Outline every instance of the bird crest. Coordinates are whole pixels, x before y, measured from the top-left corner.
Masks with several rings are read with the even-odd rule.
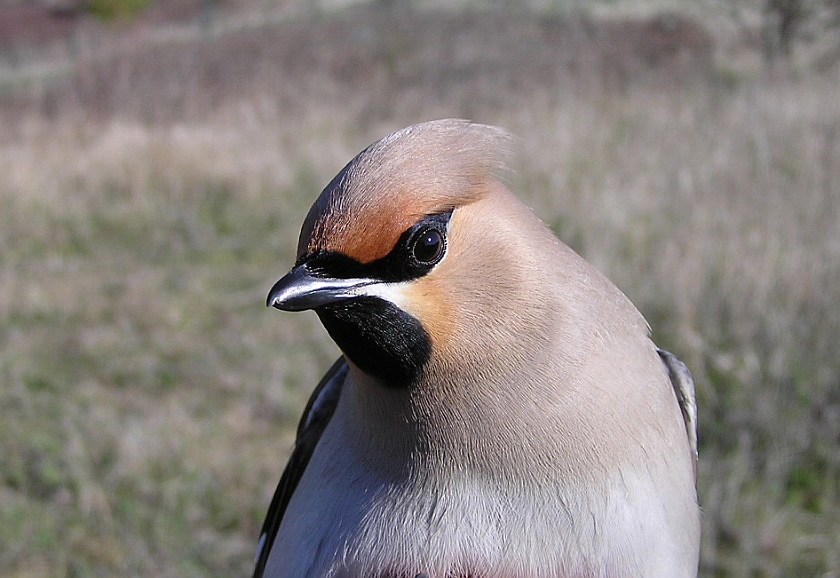
[[[486,191],[488,185],[505,165],[510,135],[501,129],[460,120],[447,119],[425,123],[401,130],[369,146],[344,167],[322,192],[310,210],[302,228],[298,248],[298,258],[317,252],[339,252],[364,264],[385,256],[392,249],[401,235],[422,217],[451,210],[479,199]]]

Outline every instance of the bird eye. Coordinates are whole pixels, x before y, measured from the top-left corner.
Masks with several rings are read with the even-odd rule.
[[[417,236],[413,246],[412,253],[414,257],[420,264],[427,265],[431,265],[439,261],[442,256],[445,244],[443,236],[437,229],[428,229]]]

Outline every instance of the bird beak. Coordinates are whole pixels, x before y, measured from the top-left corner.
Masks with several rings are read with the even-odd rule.
[[[313,309],[339,301],[349,299],[363,295],[362,288],[375,284],[376,280],[353,278],[346,279],[316,276],[304,263],[295,267],[287,274],[274,284],[267,297],[267,306],[288,311],[300,311]]]

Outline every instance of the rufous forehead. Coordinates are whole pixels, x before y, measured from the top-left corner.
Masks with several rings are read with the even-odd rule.
[[[451,210],[473,202],[485,194],[488,184],[494,180],[494,171],[501,166],[499,146],[506,140],[506,133],[498,129],[455,119],[446,119],[412,126],[390,135],[359,153],[326,187],[310,210],[302,228],[298,246],[298,259],[309,253],[324,251],[340,252],[365,264],[386,256],[395,246],[401,235],[424,216]]]
[[[344,254],[362,263],[368,263],[386,256],[395,246],[402,235],[419,220],[427,215],[438,213],[453,208],[430,200],[423,202],[412,195],[393,195],[393,198],[380,198],[376,206],[364,204],[357,206],[332,206],[318,216],[313,225],[311,233],[305,248],[305,252],[332,251]]]

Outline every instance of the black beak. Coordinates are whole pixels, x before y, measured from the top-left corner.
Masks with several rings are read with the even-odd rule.
[[[348,278],[350,279],[324,277],[316,275],[304,263],[295,267],[287,274],[274,284],[267,297],[267,306],[288,311],[299,311],[314,309],[340,301],[361,296],[360,288],[377,283],[371,279]]]

